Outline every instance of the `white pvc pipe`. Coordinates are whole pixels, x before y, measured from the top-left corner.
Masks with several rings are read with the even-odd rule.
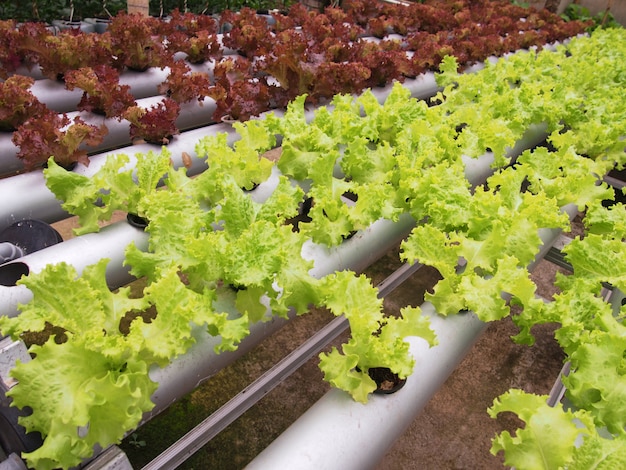
[[[133,241],[141,251],[147,249],[148,241],[148,235],[143,231],[131,226],[124,220],[105,227],[99,232],[82,235],[16,259],[5,264],[0,264],[0,315],[16,316],[18,312],[17,304],[28,302],[33,296],[22,286],[15,286],[22,274],[40,272],[46,265],[63,261],[72,264],[79,274],[86,266],[97,263],[101,258],[110,258],[107,268],[107,282],[110,288],[120,287],[132,281],[128,268],[123,265],[125,248]],[[251,194],[251,198],[257,202],[262,203],[272,193],[278,183],[278,170],[274,170],[267,181],[259,185]]]
[[[67,117],[73,121],[75,117],[79,117],[87,124],[97,126],[107,126],[107,132],[101,144],[93,146],[80,145],[85,150],[90,154],[94,154],[115,148],[131,145],[130,132],[130,124],[126,119],[108,118],[93,113],[73,111],[66,113]],[[213,120],[213,114],[217,106],[212,98],[207,97],[201,102],[194,100],[180,105],[180,112],[176,122],[177,128],[182,131],[212,124]],[[0,148],[2,152],[0,156],[0,174],[9,174],[23,170],[23,162],[17,156],[19,149],[12,141],[12,133],[5,132],[0,134]],[[165,98],[161,94],[137,100],[137,105],[147,109],[157,105]]]
[[[287,468],[293,470],[358,470],[375,469],[383,456],[440,387],[487,326],[470,313],[451,316],[444,319],[438,316],[430,303],[421,305],[424,314],[428,316],[440,344],[430,349],[424,339],[414,337],[406,338],[410,345],[410,352],[416,359],[415,369],[402,389],[391,395],[371,395],[367,404],[356,403],[348,394],[334,388],[317,402],[247,466],[247,470],[266,470]]]
[[[0,200],[4,202],[0,206],[0,231],[17,221],[32,218],[38,219],[51,223],[61,220],[69,216],[61,207],[61,203],[46,186],[42,170],[37,170],[17,175],[8,178],[0,179]],[[184,132],[174,137],[167,147],[171,154],[171,158],[176,168],[183,166],[182,156],[184,152],[191,157],[192,165],[188,169],[188,175],[195,175],[207,168],[204,160],[196,158],[195,145],[202,137],[219,133],[229,133],[230,142],[234,142],[236,135],[230,124],[221,123]],[[72,171],[88,176],[95,174],[105,163],[108,153],[101,153],[90,157],[90,162],[88,167],[80,164]],[[116,150],[117,154],[127,154],[132,160],[137,153],[145,154],[151,151],[161,151],[161,146],[150,144],[139,144]]]
[[[44,78],[35,81],[31,88],[31,93],[49,108],[60,113],[75,111],[84,91],[77,88],[71,91],[66,88],[64,82]],[[152,67],[145,71],[141,72],[126,69],[120,74],[119,83],[130,87],[130,93],[136,100],[160,94],[157,87],[167,79],[170,70],[169,67],[160,68]],[[213,62],[207,62],[203,64],[188,64],[193,72],[203,72],[212,76]]]
[[[131,242],[135,243],[139,249],[146,250],[148,243],[148,234],[141,230],[123,221],[104,227],[99,233],[92,233],[73,238],[63,242],[32,253],[4,264],[0,265],[0,315],[7,316],[15,316],[19,314],[18,304],[24,304],[31,300],[32,296],[31,292],[23,286],[16,286],[15,283],[25,274],[39,272],[49,264],[64,262],[72,265],[80,276],[84,268],[104,258],[110,259],[106,272],[108,285],[113,289],[127,284],[133,280],[128,267],[123,265],[125,249]]]
[[[220,343],[220,337],[213,337],[209,335],[205,328],[197,327],[192,333],[196,342],[184,355],[174,359],[164,368],[153,366],[150,371],[150,378],[159,384],[157,390],[153,393],[151,400],[155,405],[153,409],[143,415],[140,426],[156,416],[187,393],[192,391],[205,381],[252,349],[262,341],[277,331],[289,321],[284,318],[273,317],[270,321],[257,323],[251,326],[249,335],[240,342],[236,350],[223,352],[217,355],[214,348]],[[294,316],[290,313],[290,318]]]
[[[92,154],[102,152],[108,149],[117,148],[131,145],[130,132],[130,124],[126,119],[106,118],[91,113],[81,112],[67,113],[71,120],[78,115],[85,123],[97,126],[106,125],[108,132],[101,144],[94,146],[80,146]],[[206,97],[201,103],[197,100],[180,104],[180,112],[178,117],[175,122],[178,129],[183,132],[190,129],[209,125],[213,123],[213,114],[217,107],[216,103],[212,98]],[[161,95],[157,95],[137,100],[137,105],[145,109],[149,109],[157,105],[162,102],[165,96]]]

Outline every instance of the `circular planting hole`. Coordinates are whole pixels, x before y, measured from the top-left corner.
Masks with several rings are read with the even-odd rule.
[[[388,368],[384,367],[368,368],[368,375],[377,383],[377,389],[373,392],[376,394],[391,394],[401,389],[406,384],[406,379],[402,379]]]
[[[10,287],[16,286],[21,277],[29,274],[29,268],[27,264],[22,262],[10,262],[0,266],[0,285]]]
[[[127,215],[127,220],[129,224],[135,227],[143,230],[147,227],[148,223],[147,219],[146,219],[135,214],[129,213]]]

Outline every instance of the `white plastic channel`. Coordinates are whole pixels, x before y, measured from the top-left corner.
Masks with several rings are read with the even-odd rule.
[[[46,78],[42,78],[35,81],[31,88],[31,92],[41,102],[51,109],[60,113],[75,111],[83,93],[81,89],[68,90],[63,82]],[[120,76],[119,85],[129,85],[131,93],[137,100],[160,94],[157,87],[168,78],[169,72],[169,67],[160,68],[153,67],[143,72],[125,70]],[[193,72],[204,72],[212,76],[213,68],[213,62],[208,62],[204,64],[188,64]]]
[[[95,154],[128,145],[128,151],[134,150],[134,147],[130,147],[131,143],[130,134],[130,123],[124,119],[107,118],[92,113],[73,111],[67,113],[67,117],[73,121],[75,117],[79,117],[87,124],[98,126],[106,126],[108,131],[101,144],[94,146],[80,146],[90,154]],[[176,121],[176,126],[183,131],[190,129],[213,124],[213,114],[216,108],[215,100],[207,98],[201,102],[196,101],[180,104],[180,114]],[[0,147],[3,151],[0,155],[0,175],[13,173],[23,170],[23,162],[17,155],[20,149],[12,142],[12,133],[0,133]],[[162,101],[164,96],[158,95],[138,100],[136,104],[148,110]],[[178,139],[179,135],[173,138]]]
[[[22,274],[40,272],[46,265],[62,262],[70,263],[75,269],[79,275],[87,265],[94,264],[103,258],[109,258],[109,262],[106,273],[108,286],[113,289],[120,287],[135,279],[129,274],[128,268],[123,265],[125,248],[131,243],[135,243],[140,250],[146,250],[148,246],[148,234],[125,221],[119,221],[102,228],[100,232],[87,234],[79,236],[0,265],[0,315],[14,316],[19,313],[17,307],[19,303],[25,303],[32,298],[30,292],[22,286],[15,286]],[[278,183],[278,171],[275,170],[267,181],[260,184],[254,191],[251,196],[256,202],[260,202],[269,196]]]
[[[127,284],[133,280],[128,268],[123,266],[124,256],[124,249],[133,241],[139,249],[146,250],[148,243],[148,235],[141,230],[125,222],[119,222],[103,228],[100,232],[83,235],[46,248],[1,265],[0,266],[0,316],[15,316],[19,314],[18,304],[24,304],[31,300],[33,294],[24,286],[15,284],[23,274],[36,273],[40,271],[49,264],[65,262],[73,266],[80,275],[84,268],[104,258],[110,259],[107,269],[107,283],[113,289]]]
[[[342,316],[336,318],[328,323],[256,380],[205,419],[146,465],[142,470],[154,470],[166,468],[176,468],[249,409],[274,388],[311,358],[317,354],[327,345],[349,327],[348,320]],[[411,265],[405,264],[393,273],[377,286],[381,298],[386,296],[423,266],[416,264]]]
[[[132,227],[125,227],[126,223],[122,222],[105,229],[99,233],[85,235],[53,246],[6,264],[0,267],[0,315],[16,315],[17,304],[27,301],[29,292],[13,284],[19,277],[19,273],[37,272],[47,264],[63,261],[74,264],[79,272],[87,265],[96,263],[102,256],[112,258],[108,270],[113,286],[118,287],[131,280],[122,263],[124,250],[131,241],[137,240],[138,246],[146,246],[145,235]],[[320,276],[345,268],[347,263],[355,271],[363,270],[386,252],[379,253],[378,246],[381,239],[395,245],[409,232],[415,221],[406,214],[396,223],[380,219],[370,227],[358,233],[339,247],[331,248],[309,242],[303,248],[303,257],[316,261],[311,275]],[[54,196],[45,186],[41,172],[31,172],[0,181],[0,198],[9,202],[0,209],[0,230],[17,220],[32,218],[54,222],[67,216]],[[491,172],[492,155],[488,153],[477,159],[465,158],[466,178],[473,184],[478,184],[486,179]],[[513,159],[525,149],[536,145],[544,136],[542,125],[531,128],[507,155]],[[196,138],[208,131],[231,131],[231,141],[236,137],[230,125],[220,124],[188,132],[197,133]],[[105,155],[94,157],[89,167],[80,166],[76,171],[92,175],[104,161]],[[176,166],[182,165],[181,154],[187,147],[177,150],[177,144],[173,143],[168,147]],[[204,168],[202,160],[196,159],[196,166],[189,169],[190,174],[196,174]],[[265,186],[270,187],[275,184],[276,173],[258,189],[263,192]],[[154,150],[154,146],[134,146],[138,152]],[[13,186],[9,189],[5,182],[23,184],[19,191]],[[2,219],[2,211],[5,207],[9,210]],[[80,249],[76,248],[80,242],[85,244]]]
[[[3,202],[0,208],[0,230],[19,220],[34,218],[50,223],[58,221],[68,217],[67,213],[61,208],[61,203],[46,186],[42,170],[36,170],[31,172],[20,174],[0,180],[0,198]],[[224,132],[230,135],[229,141],[234,142],[236,135],[231,125],[222,123],[184,132],[174,138],[167,147],[172,154],[171,158],[176,167],[183,167],[182,154],[186,153],[191,157],[192,165],[188,170],[189,175],[197,174],[207,168],[204,160],[196,158],[195,145],[199,139],[205,136]],[[122,148],[114,152],[97,154],[90,157],[90,163],[87,167],[79,163],[74,172],[88,176],[95,174],[104,164],[108,155],[115,153],[127,154],[132,160],[136,154],[141,153],[145,154],[151,151],[161,151],[161,146],[150,144],[141,144]]]
[[[389,449],[420,412],[468,352],[487,326],[471,312],[445,317],[438,315],[431,303],[426,302],[420,307],[430,320],[439,342],[437,346],[430,348],[424,339],[414,337],[408,338],[411,353],[416,359],[415,370],[402,389],[391,395],[371,395],[367,405],[356,402],[346,393],[336,389],[331,390],[317,402],[248,465],[245,470],[267,470],[285,468],[296,470],[360,470],[375,469]],[[533,265],[544,256],[561,231],[542,229],[540,235],[544,244]],[[576,214],[576,208],[571,206],[566,208],[571,218]]]

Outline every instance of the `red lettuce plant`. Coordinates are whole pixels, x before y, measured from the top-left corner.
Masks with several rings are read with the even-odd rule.
[[[271,94],[270,87],[263,79],[253,78],[243,81],[239,81],[232,84],[228,93],[218,107],[215,114],[220,115],[220,119],[233,119],[243,121],[250,119],[253,116],[257,116],[261,113],[273,107],[271,104]]]
[[[354,93],[366,88],[366,83],[371,79],[371,71],[363,64],[356,62],[345,63],[323,62],[319,67],[312,95],[316,98],[311,101],[315,101],[320,98],[325,98],[329,99],[338,94]]]
[[[280,13],[275,13],[272,15],[276,21],[278,25],[284,25],[285,28],[291,28],[301,26],[312,16],[314,16],[318,13],[309,9],[301,2],[297,2],[289,7],[288,14],[284,15]]]
[[[369,69],[371,73],[364,87],[370,87],[383,86],[394,80],[401,80],[408,75],[411,75],[411,68],[410,61],[399,42],[383,40],[380,44],[365,40],[361,40],[354,43],[351,49],[353,52],[352,61],[360,63]]]
[[[76,28],[70,28],[55,35],[47,33],[25,36],[22,47],[32,53],[32,60],[40,66],[43,75],[51,79],[63,79],[66,72],[84,67],[94,66],[100,64],[107,64],[111,62],[111,37],[109,33],[97,34],[85,33]]]
[[[127,108],[136,104],[135,99],[130,91],[130,86],[119,84],[119,72],[114,68],[108,65],[99,65],[92,67],[85,67],[65,73],[65,84],[68,91],[77,88],[84,90],[81,100],[76,109],[104,115],[108,118],[121,117]]]
[[[278,107],[284,107],[299,95],[306,94],[308,102],[316,102],[321,98],[329,98],[335,94],[356,92],[365,88],[368,81],[372,76],[371,72],[366,65],[357,61],[348,61],[349,50],[341,47],[340,42],[336,42],[338,49],[329,46],[326,55],[321,49],[310,47],[310,41],[302,32],[295,30],[286,30],[276,34],[272,50],[263,58],[256,61],[254,67],[256,73],[268,74],[277,80],[280,86],[269,88],[272,105]],[[337,56],[345,56],[343,61],[336,60]],[[326,43],[331,44],[332,40],[328,39]]]
[[[323,55],[314,53],[309,46],[307,38],[299,31],[291,29],[279,32],[275,36],[272,49],[269,53],[254,62],[255,73],[268,74],[275,78],[281,86],[274,91],[276,94],[277,106],[282,107],[299,95],[311,92],[314,84],[318,66],[324,59]]]
[[[36,22],[26,22],[18,25],[18,34],[12,37],[12,41],[15,45],[14,53],[19,55],[22,62],[24,64],[30,69],[37,65],[38,60],[36,52],[29,49],[28,45],[40,42],[42,37],[44,37],[54,34],[46,26],[44,23]]]
[[[178,103],[184,103],[196,99],[201,102],[207,96],[211,95],[211,84],[207,74],[200,72],[192,72],[189,66],[183,61],[178,60],[172,64],[167,79],[158,86],[159,92],[166,95]]]
[[[48,108],[36,98],[29,89],[34,82],[33,78],[21,75],[14,75],[7,78],[4,82],[0,82],[0,131],[13,131],[31,117],[43,114]]]
[[[186,58],[189,62],[199,64],[211,59],[218,60],[222,55],[221,45],[217,36],[219,26],[217,20],[210,16],[202,14],[182,13],[177,9],[170,14],[170,21],[167,22],[168,27],[167,36],[167,49],[173,54],[177,52],[184,52],[187,56]]]
[[[173,53],[178,52],[182,52],[186,54],[186,59],[191,63],[198,64],[203,63],[209,60],[219,60],[223,54],[217,35],[206,30],[202,30],[192,34],[182,31],[175,31],[168,36],[168,50]]]
[[[346,42],[355,41],[358,37],[363,35],[365,31],[361,26],[351,21],[349,15],[342,9],[328,7],[323,14],[305,17],[307,18],[302,24],[302,30],[304,34],[312,39],[317,43],[322,43],[328,38],[338,39]]]
[[[273,31],[278,32],[290,29],[293,29],[300,25],[299,17],[297,13],[295,13],[297,7],[301,7],[306,14],[310,13],[303,4],[298,2],[291,6],[289,12],[272,12],[271,15],[274,20]]]
[[[134,70],[142,71],[152,67],[162,67],[168,65],[172,61],[171,56],[164,45],[164,36],[162,32],[162,22],[156,18],[139,14],[131,14],[121,13],[113,17],[107,31],[111,34],[113,54],[117,57],[120,64]]]
[[[373,2],[361,0],[342,0],[342,8],[349,14],[352,22],[366,28],[370,18],[374,18],[380,16],[379,8],[380,8],[379,2]]]
[[[214,69],[215,87],[213,94],[217,103],[217,107],[213,117],[218,121],[224,118],[240,120],[244,121],[265,111],[272,107],[270,89],[265,77],[253,77],[250,61],[242,57],[233,58],[227,57],[216,65]]]
[[[78,162],[88,166],[89,162],[84,146],[95,146],[101,143],[108,131],[105,125],[99,127],[87,124],[78,117],[71,120],[65,114],[61,115],[49,110],[28,120],[13,133],[12,141],[19,149],[17,156],[23,160],[25,169],[30,170],[46,163],[51,156],[60,166],[69,167]]]
[[[389,18],[384,16],[380,16],[375,18],[371,18],[368,24],[368,33],[374,37],[378,38],[382,38],[392,32],[396,32],[396,27],[395,29],[396,22],[394,18]]]
[[[4,21],[0,21],[0,78],[5,79],[11,74],[16,71],[22,62],[20,54],[19,39],[20,34],[16,26],[16,22],[13,20],[6,20]]]
[[[218,23],[215,18],[208,15],[200,14],[196,14],[189,12],[182,13],[179,9],[176,9],[169,14],[170,18],[169,25],[172,31],[182,31],[190,35],[192,35],[201,31],[206,31],[212,34],[216,34],[218,31]]]
[[[139,106],[131,106],[124,112],[123,117],[130,122],[130,136],[133,141],[140,140],[150,143],[165,145],[169,143],[173,136],[179,133],[176,122],[180,112],[180,107],[178,103],[172,99],[165,97],[162,101],[148,109],[143,108]]]
[[[267,53],[271,50],[273,41],[268,23],[266,19],[256,14],[256,11],[246,7],[237,12],[228,10],[222,13],[221,18],[223,24],[227,23],[231,25],[231,29],[223,35],[223,40],[224,46],[234,49],[247,58],[257,57]]]
[[[468,0],[454,1],[437,0],[426,3],[411,3],[404,12],[399,9],[400,16],[405,16],[407,30],[420,30],[432,33],[450,30],[459,26],[460,19],[458,13],[470,8],[472,3],[482,3],[480,2],[472,2]]]

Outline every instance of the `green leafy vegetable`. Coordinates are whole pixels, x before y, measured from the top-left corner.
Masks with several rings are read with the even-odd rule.
[[[436,345],[437,341],[427,318],[422,316],[419,308],[407,308],[403,309],[401,318],[385,318],[382,311],[382,300],[378,296],[369,279],[362,275],[357,277],[345,270],[325,277],[322,281],[328,293],[322,303],[336,315],[344,314],[350,323],[351,338],[340,353],[335,347],[328,353],[320,354],[320,368],[324,372],[326,380],[338,388],[345,390],[357,401],[364,403],[377,386],[366,372],[372,367],[386,367],[403,379],[412,373],[414,363],[414,359],[409,352],[409,345],[403,338],[410,336],[421,336],[432,346]]]
[[[570,411],[565,411],[561,406],[551,407],[547,405],[547,396],[540,396],[526,393],[520,390],[512,389],[495,400],[488,413],[494,418],[501,412],[514,411],[525,423],[525,428],[518,430],[515,438],[506,430],[493,440],[491,451],[494,455],[502,450],[506,451],[505,464],[518,468],[531,469],[546,469],[565,468],[570,461],[578,436],[590,432],[583,428],[579,428],[573,418],[580,418],[585,424],[590,425],[590,420],[584,412],[574,413]],[[553,438],[554,434],[558,434],[558,439]]]

